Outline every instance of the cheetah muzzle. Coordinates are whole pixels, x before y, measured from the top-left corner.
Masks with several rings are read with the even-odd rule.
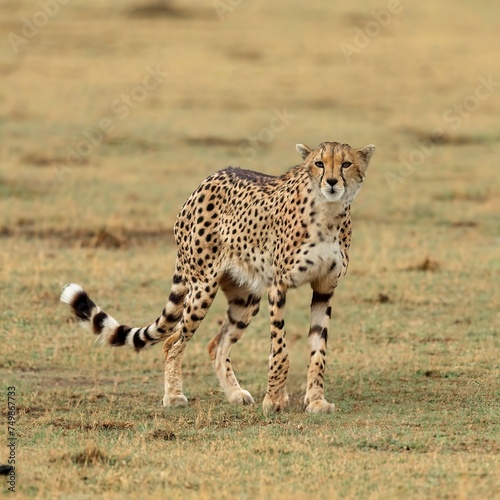
[[[251,394],[240,387],[231,364],[231,350],[258,311],[262,295],[267,292],[271,335],[268,381],[263,407],[265,413],[286,409],[289,399],[285,388],[289,366],[285,329],[285,308],[287,291],[307,283],[312,287],[311,317],[308,345],[310,355],[304,404],[307,411],[329,413],[336,408],[324,398],[324,378],[328,329],[335,289],[348,267],[351,232],[350,206],[363,181],[370,159],[375,149],[372,144],[358,150],[337,142],[322,142],[315,150],[299,143],[296,148],[304,161],[278,177],[232,167],[216,172],[203,181],[185,203],[177,217],[174,232],[178,251],[171,291],[166,305],[159,317],[147,327],[129,327],[121,324],[95,304],[79,285],[69,284],[62,290],[61,301],[69,304],[75,316],[95,333],[101,342],[113,346],[130,346],[138,350],[164,340],[165,368],[164,406],[186,405],[188,401],[183,392],[181,373],[182,356],[187,344],[204,318],[219,289],[224,292],[228,304],[224,322],[207,347],[221,386],[230,402],[238,404],[255,404]]]

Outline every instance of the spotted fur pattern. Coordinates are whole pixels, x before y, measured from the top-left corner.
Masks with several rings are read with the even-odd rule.
[[[228,303],[225,319],[217,335],[210,341],[208,349],[220,383],[229,401],[241,404],[253,404],[254,400],[248,391],[241,388],[233,370],[230,356],[232,347],[241,337],[258,310],[262,295],[267,291],[271,333],[268,384],[263,404],[265,412],[283,410],[288,404],[288,396],[285,388],[289,366],[285,329],[285,310],[287,291],[307,283],[312,287],[311,318],[308,340],[310,355],[304,404],[308,412],[332,412],[335,407],[324,398],[324,377],[328,329],[334,292],[348,265],[351,236],[350,206],[364,179],[369,160],[375,148],[371,145],[358,150],[337,142],[323,142],[314,150],[300,144],[296,146],[303,159],[302,163],[281,176],[275,177],[236,168],[228,168],[209,176],[187,200],[177,218],[174,231],[178,251],[172,287],[166,306],[154,323],[142,328],[123,326],[97,306],[79,285],[67,285],[60,299],[69,304],[75,316],[90,328],[102,342],[114,346],[129,345],[137,350],[164,340],[165,366],[165,394],[163,400],[165,406],[183,405],[188,403],[182,388],[181,363],[184,349],[208,311],[219,289],[226,295]]]

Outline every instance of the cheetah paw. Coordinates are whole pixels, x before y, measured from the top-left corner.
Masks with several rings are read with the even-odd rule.
[[[244,405],[254,405],[255,403],[253,398],[248,391],[241,389],[236,390],[230,395],[228,397],[229,402],[233,404]]]
[[[312,413],[333,413],[335,410],[335,405],[327,402],[324,398],[310,402],[306,407],[306,411]]]
[[[166,395],[163,398],[163,406],[166,407],[181,407],[186,406],[188,405],[188,401],[186,397],[183,394],[175,396],[170,397]]]
[[[273,401],[270,396],[266,393],[263,403],[263,411],[265,415],[275,412],[280,412],[287,408],[289,401],[289,397],[286,392],[280,395]]]

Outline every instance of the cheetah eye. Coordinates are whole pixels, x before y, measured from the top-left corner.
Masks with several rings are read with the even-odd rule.
[[[352,162],[346,161],[347,162],[343,162],[341,166],[343,167],[341,168],[347,168],[351,166],[352,164]]]
[[[324,166],[323,162],[319,161],[316,161],[315,164],[318,168],[324,168]]]

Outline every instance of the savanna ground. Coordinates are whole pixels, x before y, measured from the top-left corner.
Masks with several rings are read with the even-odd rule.
[[[90,1],[66,3],[24,44],[8,35],[22,35],[23,15],[31,19],[42,9],[37,2],[19,1],[2,5],[0,83],[0,284],[2,419],[1,463],[7,462],[7,387],[15,386],[17,402],[16,494],[42,498],[140,497],[203,498],[499,498],[499,224],[498,149],[500,138],[499,85],[480,81],[500,81],[497,47],[500,9],[491,2],[405,2],[362,50],[355,47],[355,31],[374,19],[370,11],[388,8],[385,2],[245,2],[218,15],[211,2],[178,2],[177,9],[165,4]],[[230,407],[219,390],[205,346],[216,332],[226,307],[219,297],[189,347],[185,359],[185,389],[191,405],[180,409],[162,409],[163,360],[160,346],[140,353],[93,347],[93,338],[69,319],[69,311],[58,302],[61,286],[70,281],[82,283],[106,310],[128,324],[146,324],[157,316],[167,298],[175,255],[171,229],[182,202],[208,174],[231,163],[277,175],[300,161],[293,144],[301,141],[313,146],[323,140],[339,140],[360,147],[373,142],[377,147],[365,184],[354,205],[351,265],[335,299],[328,355],[327,398],[338,406],[335,415],[304,415],[301,404],[306,373],[309,291],[304,288],[289,294],[287,328],[292,365],[289,378],[290,410],[267,418],[259,407]],[[268,346],[266,305],[232,353],[241,383],[260,401],[265,393]],[[156,88],[137,89],[150,67],[161,73]],[[357,48],[348,62],[341,48],[342,42]],[[278,122],[276,111],[292,116]]]

